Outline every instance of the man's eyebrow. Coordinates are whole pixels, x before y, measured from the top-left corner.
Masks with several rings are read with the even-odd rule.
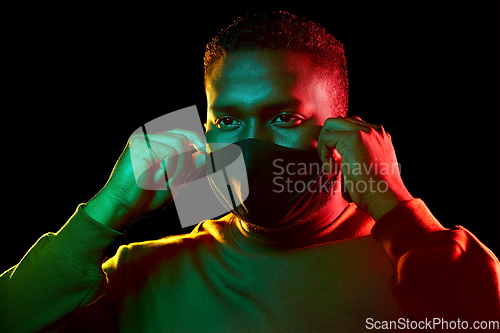
[[[209,106],[209,110],[212,110],[214,112],[218,112],[222,113],[225,112],[230,111],[235,108],[233,106],[215,105],[211,104],[213,105]]]
[[[271,103],[263,105],[264,106],[259,107],[259,112],[271,111],[275,111],[283,109],[294,108],[299,108],[302,103],[298,100],[291,100],[293,101]],[[213,104],[208,108],[214,112],[222,113],[229,112],[237,112],[238,107],[230,105],[224,106],[226,105],[219,105]]]

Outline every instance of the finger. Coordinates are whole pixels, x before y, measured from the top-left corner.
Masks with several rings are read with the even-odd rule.
[[[193,169],[193,167],[185,167],[185,160],[184,155],[190,154],[186,152],[182,154],[178,154],[173,157],[167,157],[160,163],[161,167],[155,175],[159,178],[157,179],[154,180],[158,182],[159,179],[166,182],[167,187],[172,188],[173,186],[177,186],[181,185],[185,183],[189,174],[188,169]],[[173,167],[175,167],[175,171],[171,171]]]
[[[205,154],[204,154],[194,150],[182,154],[177,156],[182,159],[183,166],[179,173],[174,174],[172,178],[168,179],[168,186],[170,187],[174,186],[182,188],[189,182],[196,180],[199,175],[201,170],[206,166],[206,161]],[[177,163],[178,167],[181,163]]]
[[[201,170],[206,166],[206,161],[205,154],[198,152],[194,152],[196,153],[190,154],[191,161],[189,167],[184,169],[181,175],[175,176],[175,180],[169,180],[168,186],[170,187],[174,186],[174,188],[183,188],[186,184],[199,178],[200,178],[200,174]]]
[[[136,136],[131,139],[129,144],[132,160],[134,162],[139,166],[143,166],[144,168],[148,168],[157,163],[167,156],[172,155],[176,153],[175,149],[172,146],[163,144],[155,141],[149,140],[146,136],[140,135],[142,136]]]
[[[327,156],[332,157],[334,147],[331,148],[325,145],[323,141],[323,137],[326,133],[336,131],[347,131],[362,130],[363,127],[359,125],[344,118],[328,118],[325,122],[320,132],[318,139],[318,145],[317,147],[320,158],[326,158]]]
[[[323,167],[326,172],[331,172],[332,157],[334,162],[339,166],[342,161],[342,152],[346,149],[341,144],[347,137],[353,133],[352,131],[333,131],[331,132],[324,132],[318,141],[318,154],[322,163]]]
[[[138,186],[144,189],[153,190],[157,188],[152,177],[158,168],[156,165],[160,161],[157,155],[165,156],[174,154],[175,150],[171,147],[154,142],[147,141],[145,137],[137,137],[130,141],[128,149],[129,150],[131,165],[136,182]]]
[[[370,127],[378,131],[380,131],[382,127],[381,125],[372,123],[368,123],[362,120],[360,117],[356,116],[352,116],[344,118],[350,121],[366,127]]]
[[[179,186],[181,189],[187,183],[195,180],[199,178],[200,172],[206,164],[206,155],[196,151],[196,152],[191,155],[192,151],[184,154],[190,157],[189,167],[183,169],[183,171],[179,176],[174,176],[175,180],[170,182],[168,186]]]
[[[162,162],[161,160],[161,167],[157,170],[156,171],[154,175],[154,180],[155,184],[159,184],[162,182],[166,184],[166,183],[168,179],[166,171],[166,163],[164,159]]]
[[[179,184],[183,182],[193,167],[191,153],[192,155],[192,149],[190,146],[191,142],[185,135],[172,132],[166,132],[162,134],[166,137],[162,139],[172,145],[176,152],[176,155],[166,156],[164,160],[166,171],[165,176],[169,187],[175,186],[175,184]],[[172,165],[176,165],[175,170],[172,174]]]
[[[180,177],[183,172],[186,162],[187,157],[185,155],[190,155],[190,148],[188,139],[182,135],[174,133],[149,134],[142,137],[138,136],[133,138],[131,145],[135,157],[136,163],[139,167],[134,169],[140,174],[149,169],[154,173],[153,179],[157,185],[161,179],[165,178],[165,181]],[[148,165],[141,165],[141,160],[146,160]]]
[[[150,142],[151,146],[151,150],[155,156],[155,166],[151,166],[151,168],[154,173],[153,177],[154,183],[160,186],[159,189],[163,186],[168,186],[167,182],[169,178],[168,175],[172,175],[176,172],[178,167],[178,163],[176,163],[177,157],[179,154],[173,145],[172,146],[161,143],[151,140]]]
[[[192,143],[185,134],[191,135],[194,132],[181,134],[173,132],[164,132],[156,134],[142,134],[132,136],[130,140],[130,149],[132,160],[132,167],[134,171],[134,175],[139,186],[153,190],[165,189],[165,185],[171,188],[174,184],[180,184],[187,179],[188,175],[196,171],[192,156],[194,151]]]
[[[321,144],[322,146],[319,152],[320,157],[323,162],[327,162],[333,155],[333,150],[337,150],[335,151],[342,156],[345,150],[345,146],[341,143],[348,142],[351,138],[353,132],[341,131],[336,131],[334,132],[325,132],[321,138]]]
[[[361,130],[367,132],[371,131],[365,122],[360,121],[353,118],[328,118],[324,124],[321,132],[334,131],[350,131]]]
[[[175,129],[169,131],[153,134],[141,135],[137,135],[132,138],[132,143],[139,141],[144,145],[144,140],[147,144],[148,148],[143,150],[147,150],[151,156],[147,158],[148,162],[146,167],[141,167],[145,170],[152,167],[153,181],[158,184],[166,180],[169,187],[180,185],[187,180],[188,176],[200,170],[204,163],[203,158],[198,156],[197,159],[193,159],[194,147],[199,154],[206,151],[204,143],[204,137],[195,132],[181,129]],[[156,164],[156,168],[152,166]]]
[[[195,165],[197,171],[201,169],[205,164],[206,166],[206,155],[202,153],[198,152],[194,154],[193,155],[193,161]]]
[[[198,151],[206,153],[206,147],[205,149],[206,142],[204,137],[195,132],[179,129],[173,129],[175,130],[166,131],[161,133],[151,134],[146,135],[149,141],[156,141],[164,144],[171,145],[172,140],[170,138],[175,137],[183,139],[183,143],[182,146],[184,150],[179,152],[187,151],[191,150],[191,146],[198,150]],[[135,135],[134,137],[143,136],[141,135]]]
[[[164,133],[174,133],[182,135],[184,135],[196,149],[197,150],[202,153],[206,153],[206,140],[204,135],[200,135],[199,133],[191,131],[178,128],[176,129],[170,130]]]

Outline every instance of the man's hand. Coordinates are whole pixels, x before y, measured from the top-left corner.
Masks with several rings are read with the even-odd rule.
[[[122,230],[138,220],[159,211],[168,205],[176,194],[171,191],[173,186],[180,187],[198,174],[205,163],[203,152],[206,154],[205,139],[195,132],[181,129],[175,129],[158,134],[136,135],[131,137],[115,166],[107,183],[104,187],[84,208],[87,214],[99,222],[117,230]],[[192,155],[188,152],[195,149],[199,152]],[[164,182],[168,174],[168,185]]]
[[[328,166],[333,155],[336,170],[341,170],[344,177],[344,183],[351,197],[356,205],[368,213],[376,220],[392,209],[401,201],[407,201],[413,198],[407,190],[402,181],[399,170],[399,166],[396,158],[390,135],[381,126],[364,122],[358,117],[349,117],[345,118],[330,118],[326,120],[319,136],[318,145],[318,153],[324,164]]]

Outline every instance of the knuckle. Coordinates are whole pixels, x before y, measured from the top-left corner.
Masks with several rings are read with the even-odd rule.
[[[357,141],[361,140],[365,133],[363,130],[355,130],[357,131],[352,131],[350,132],[353,140]]]
[[[173,142],[173,145],[175,149],[181,151],[185,150],[185,147],[189,145],[189,140],[184,136],[177,136],[177,135],[172,138]]]
[[[329,117],[331,118],[327,118],[325,121],[325,124],[332,124],[337,122],[339,120],[335,117]]]
[[[175,132],[167,132],[168,134],[177,144],[182,145],[189,144],[189,140],[187,136],[181,133]]]
[[[129,141],[131,143],[138,140],[144,140],[144,135],[142,134],[135,134],[130,136]]]
[[[130,149],[135,150],[137,150],[147,148],[147,143],[143,135],[130,136],[128,146],[129,144]]]

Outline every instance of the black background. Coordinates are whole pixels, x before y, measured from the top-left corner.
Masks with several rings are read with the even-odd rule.
[[[130,134],[142,124],[166,113],[196,104],[204,121],[206,108],[203,84],[203,55],[205,46],[216,33],[243,13],[267,10],[284,10],[320,22],[346,46],[350,86],[349,112],[371,122],[382,124],[391,135],[402,170],[402,178],[412,195],[422,199],[445,227],[464,225],[499,256],[499,68],[498,3],[483,8],[469,3],[441,4],[422,3],[391,5],[357,3],[350,5],[332,1],[310,5],[226,6],[221,3],[181,4],[159,7],[117,5],[113,7],[98,7],[81,4],[13,8],[4,13],[8,21],[3,48],[4,89],[2,150],[3,210],[1,271],[17,263],[36,240],[46,232],[58,230],[73,213],[79,203],[86,202],[104,185]],[[157,218],[142,222],[129,231],[126,241],[158,238],[173,233],[183,233],[172,205]]]

